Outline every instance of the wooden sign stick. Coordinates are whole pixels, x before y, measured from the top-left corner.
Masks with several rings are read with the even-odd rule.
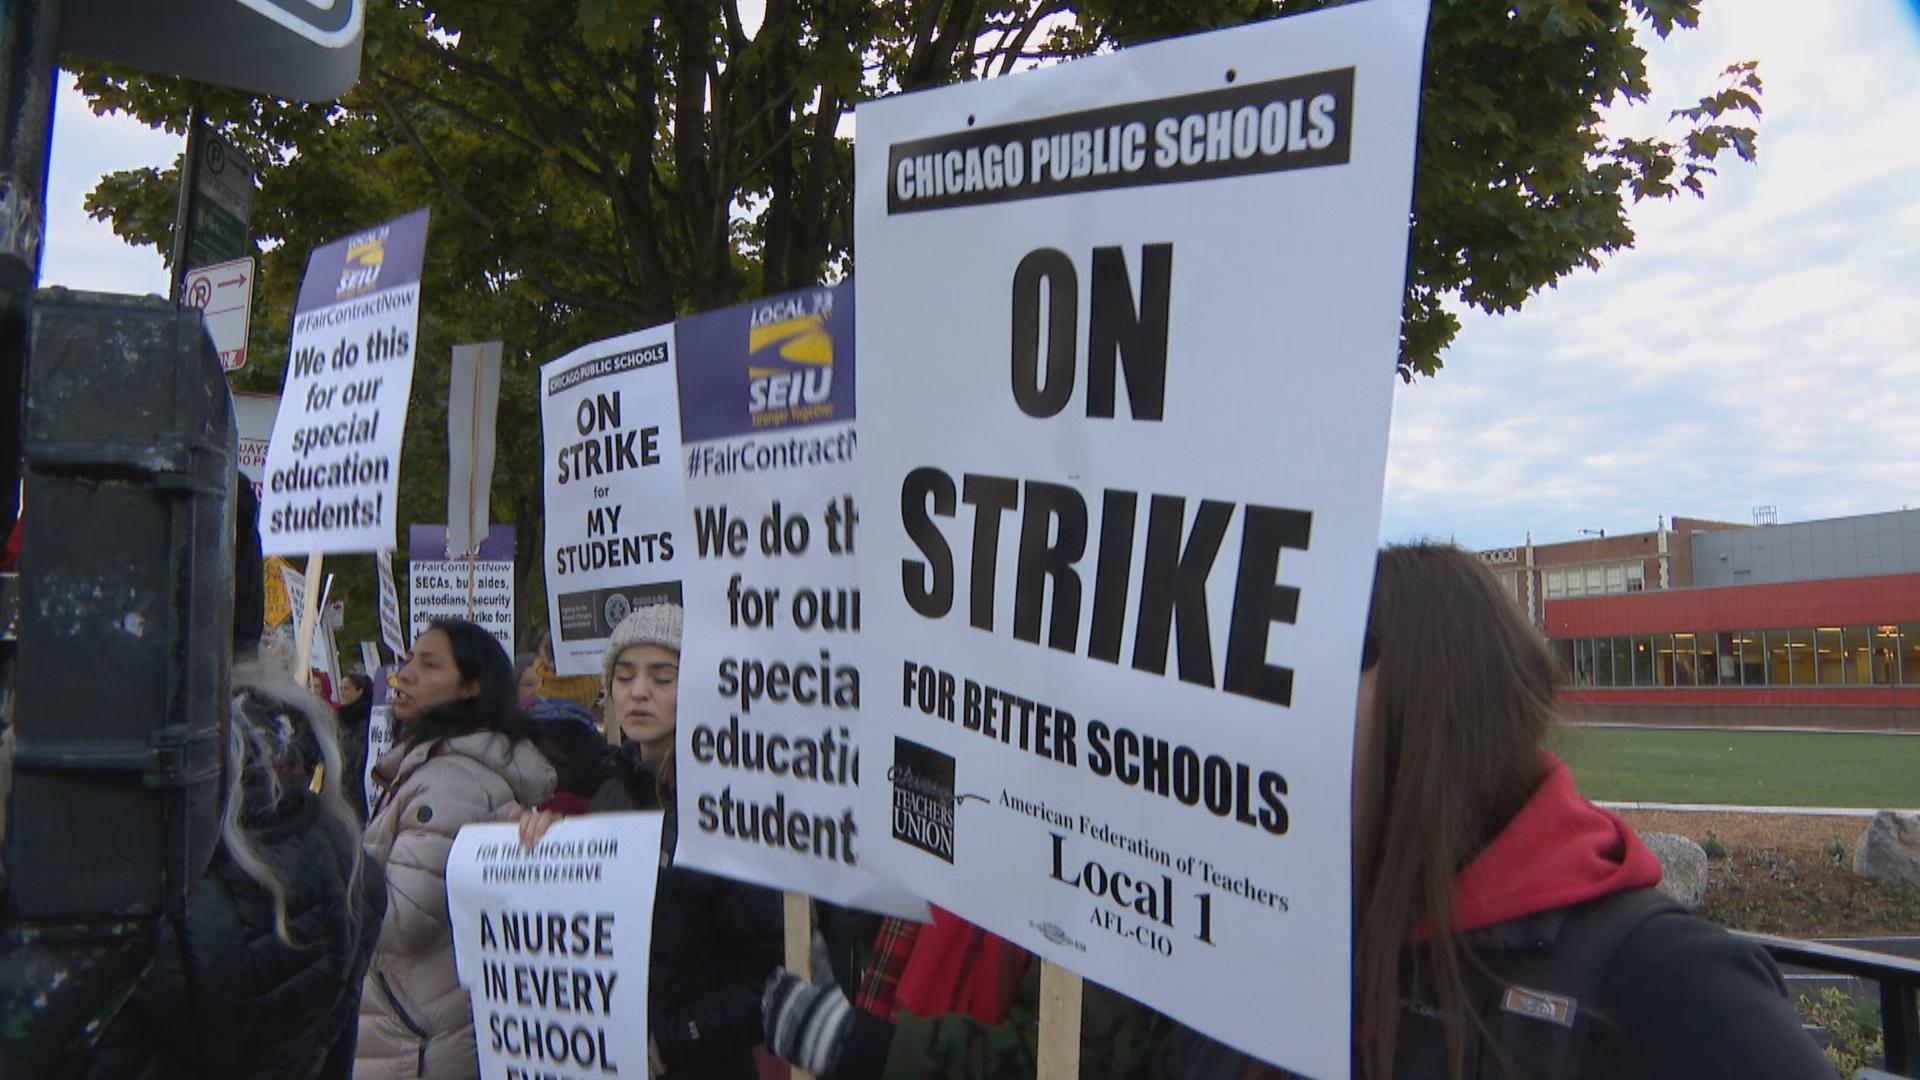
[[[1080,1044],[1083,986],[1081,977],[1051,962],[1042,960],[1036,1080],[1076,1080],[1080,1073]]]
[[[811,964],[812,932],[810,898],[805,894],[787,890],[784,894],[785,953],[784,962],[785,969],[808,984],[812,982]],[[791,1080],[813,1080],[812,1074],[797,1067],[790,1067]]]

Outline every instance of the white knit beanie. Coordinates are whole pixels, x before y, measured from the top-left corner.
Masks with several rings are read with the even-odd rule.
[[[603,659],[603,689],[610,690],[614,668],[620,655],[629,647],[646,644],[658,645],[678,653],[681,648],[685,609],[679,604],[666,601],[636,608],[619,623],[610,638]]]

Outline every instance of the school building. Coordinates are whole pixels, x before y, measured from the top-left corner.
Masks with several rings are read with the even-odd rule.
[[[1562,702],[1569,720],[1920,728],[1920,509],[1787,524],[1752,525],[1677,517],[1650,532],[1505,548],[1478,553],[1547,639],[1568,674]]]

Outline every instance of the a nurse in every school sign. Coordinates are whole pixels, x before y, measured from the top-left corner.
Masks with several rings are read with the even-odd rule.
[[[857,159],[858,408],[863,424],[863,769],[859,823],[871,866],[917,893],[1033,951],[1262,1058],[1317,1078],[1349,1072],[1350,758],[1361,640],[1375,551],[1407,244],[1425,0],[1378,1],[1144,47],[1042,71],[877,102],[859,109]]]

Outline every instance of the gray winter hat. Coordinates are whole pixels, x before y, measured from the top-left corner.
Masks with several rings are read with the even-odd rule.
[[[681,647],[685,611],[679,603],[661,602],[634,609],[614,630],[603,657],[603,689],[610,689],[613,672],[618,657],[629,647],[646,644],[658,645],[678,653]]]

